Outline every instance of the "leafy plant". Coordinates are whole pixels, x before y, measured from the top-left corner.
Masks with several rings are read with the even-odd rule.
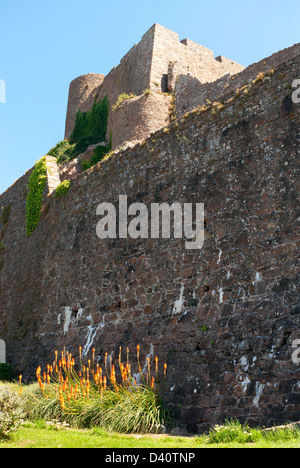
[[[22,411],[19,399],[16,394],[12,391],[6,386],[0,388],[0,438],[7,436],[11,432],[17,429],[21,422],[24,415],[23,411]]]
[[[118,110],[123,102],[125,101],[133,98],[136,97],[136,94],[129,94],[123,93],[121,94],[120,94],[116,103],[112,108],[113,112],[114,111]],[[146,94],[146,89],[145,92]]]
[[[69,140],[64,140],[60,142],[48,152],[48,155],[55,157],[58,164],[61,164],[69,161],[75,158],[79,155],[85,152],[90,145],[95,145],[105,140],[106,136],[109,108],[109,102],[106,95],[102,100],[97,101],[95,100],[91,110],[86,112],[79,110],[77,114],[74,128]],[[106,154],[110,151],[109,145],[102,151]],[[84,169],[86,169],[91,166],[85,163],[83,163]]]
[[[48,152],[48,155],[56,158],[58,164],[60,164],[67,161],[72,158],[72,154],[74,150],[75,146],[75,143],[71,144],[68,140],[64,140],[60,142],[53,148]]]
[[[256,441],[261,435],[258,430],[250,429],[247,424],[242,424],[237,420],[226,420],[224,425],[217,425],[209,432],[208,443],[214,444],[235,442],[240,443],[247,443]]]
[[[71,145],[75,144],[70,156],[70,159],[72,159],[85,151],[88,147],[90,145],[96,144],[105,140],[106,136],[109,108],[109,102],[106,95],[102,100],[95,101],[91,110],[86,112],[81,112],[79,109],[77,114],[74,128],[70,138],[70,143]]]
[[[42,201],[43,196],[46,185],[47,175],[47,171],[46,158],[42,157],[36,164],[34,169],[31,174],[29,178],[28,191],[26,207],[26,231],[28,236],[31,236],[38,224],[40,217],[41,213]]]
[[[69,180],[65,180],[57,187],[54,196],[54,198],[57,198],[61,196],[66,196],[70,188],[71,183]]]
[[[97,146],[95,149],[90,162],[86,161],[82,161],[82,170],[86,170],[94,166],[99,162],[103,160],[106,155],[110,152],[111,148],[111,144],[107,146]]]

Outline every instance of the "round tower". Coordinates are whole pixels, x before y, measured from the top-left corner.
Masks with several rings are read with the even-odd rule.
[[[105,76],[101,74],[96,74],[90,73],[85,75],[80,76],[75,79],[70,83],[69,92],[67,111],[65,131],[65,139],[69,139],[73,130],[75,123],[76,116],[78,111],[89,97],[93,91],[95,91],[102,83],[105,77]]]

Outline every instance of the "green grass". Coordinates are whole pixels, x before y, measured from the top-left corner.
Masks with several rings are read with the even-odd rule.
[[[15,433],[5,440],[0,440],[0,448],[100,448],[175,448],[179,449],[222,448],[300,448],[300,438],[296,438],[289,440],[271,440],[261,439],[254,443],[241,443],[233,442],[229,443],[209,444],[206,436],[196,437],[144,436],[129,436],[113,433],[109,433],[99,429],[82,430],[68,429],[57,430],[52,428],[46,428],[44,423],[31,424],[27,423]]]
[[[115,432],[111,429],[97,427],[93,426],[86,429],[70,426],[67,421],[48,413],[44,417],[40,415],[30,420],[26,419],[17,430],[4,439],[0,439],[0,448],[133,448],[166,448],[185,449],[214,448],[300,448],[300,428],[292,424],[284,427],[265,430],[258,428],[253,429],[246,424],[242,424],[237,420],[230,420],[221,425],[216,425],[207,435],[184,437],[173,437],[169,435],[129,434],[123,434]],[[6,384],[12,391],[18,391],[19,387],[17,382]],[[34,383],[31,387],[32,394],[37,396],[39,391],[39,385]],[[22,407],[27,415],[29,408],[26,401]]]

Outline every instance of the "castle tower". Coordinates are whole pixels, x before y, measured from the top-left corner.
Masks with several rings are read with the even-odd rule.
[[[65,139],[69,139],[73,130],[75,123],[76,116],[78,111],[91,95],[102,83],[105,77],[104,75],[100,74],[94,74],[90,73],[90,74],[83,75],[73,80],[70,85],[69,90],[69,94],[67,112],[65,132]]]

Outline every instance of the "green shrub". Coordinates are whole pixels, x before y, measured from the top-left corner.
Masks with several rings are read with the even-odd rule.
[[[61,196],[66,196],[70,188],[71,183],[69,180],[65,180],[57,187],[54,196],[54,198],[57,198]]]
[[[48,155],[56,158],[58,164],[60,164],[67,161],[73,157],[71,157],[75,146],[75,144],[70,144],[69,140],[64,140],[60,142],[53,148],[48,152]]]
[[[103,147],[104,146],[97,146],[95,149],[90,162],[86,161],[82,161],[82,168],[84,171],[92,167],[98,163],[98,162],[102,161],[105,156],[110,152],[111,146],[111,145]]]
[[[229,443],[233,442],[240,443],[248,443],[253,442],[257,440],[261,437],[261,433],[257,430],[248,428],[250,427],[246,424],[242,424],[236,420],[226,420],[224,425],[217,425],[210,431],[209,436],[208,443],[216,444],[221,443]]]
[[[16,430],[22,421],[24,414],[21,408],[20,400],[18,396],[11,390],[6,386],[0,387],[0,438],[7,436],[11,432]]]
[[[106,95],[102,100],[95,101],[91,110],[86,112],[81,112],[79,109],[77,114],[74,128],[70,138],[70,144],[75,144],[72,154],[72,158],[73,158],[84,152],[89,146],[95,144],[105,141],[106,136],[109,108],[109,102]]]
[[[106,95],[102,100],[97,101],[95,100],[92,108],[90,111],[84,112],[78,110],[76,118],[75,125],[69,140],[64,140],[60,142],[48,152],[49,155],[55,157],[59,165],[75,158],[79,155],[85,152],[90,145],[95,145],[103,141],[105,141],[106,137],[109,108],[109,102]],[[106,155],[110,150],[109,145],[102,150]],[[95,163],[88,165],[83,163],[84,170]]]
[[[36,164],[34,169],[29,178],[28,191],[26,207],[26,231],[28,236],[31,236],[38,224],[40,217],[41,213],[42,201],[43,196],[46,185],[47,177],[47,171],[46,158],[42,157]]]

